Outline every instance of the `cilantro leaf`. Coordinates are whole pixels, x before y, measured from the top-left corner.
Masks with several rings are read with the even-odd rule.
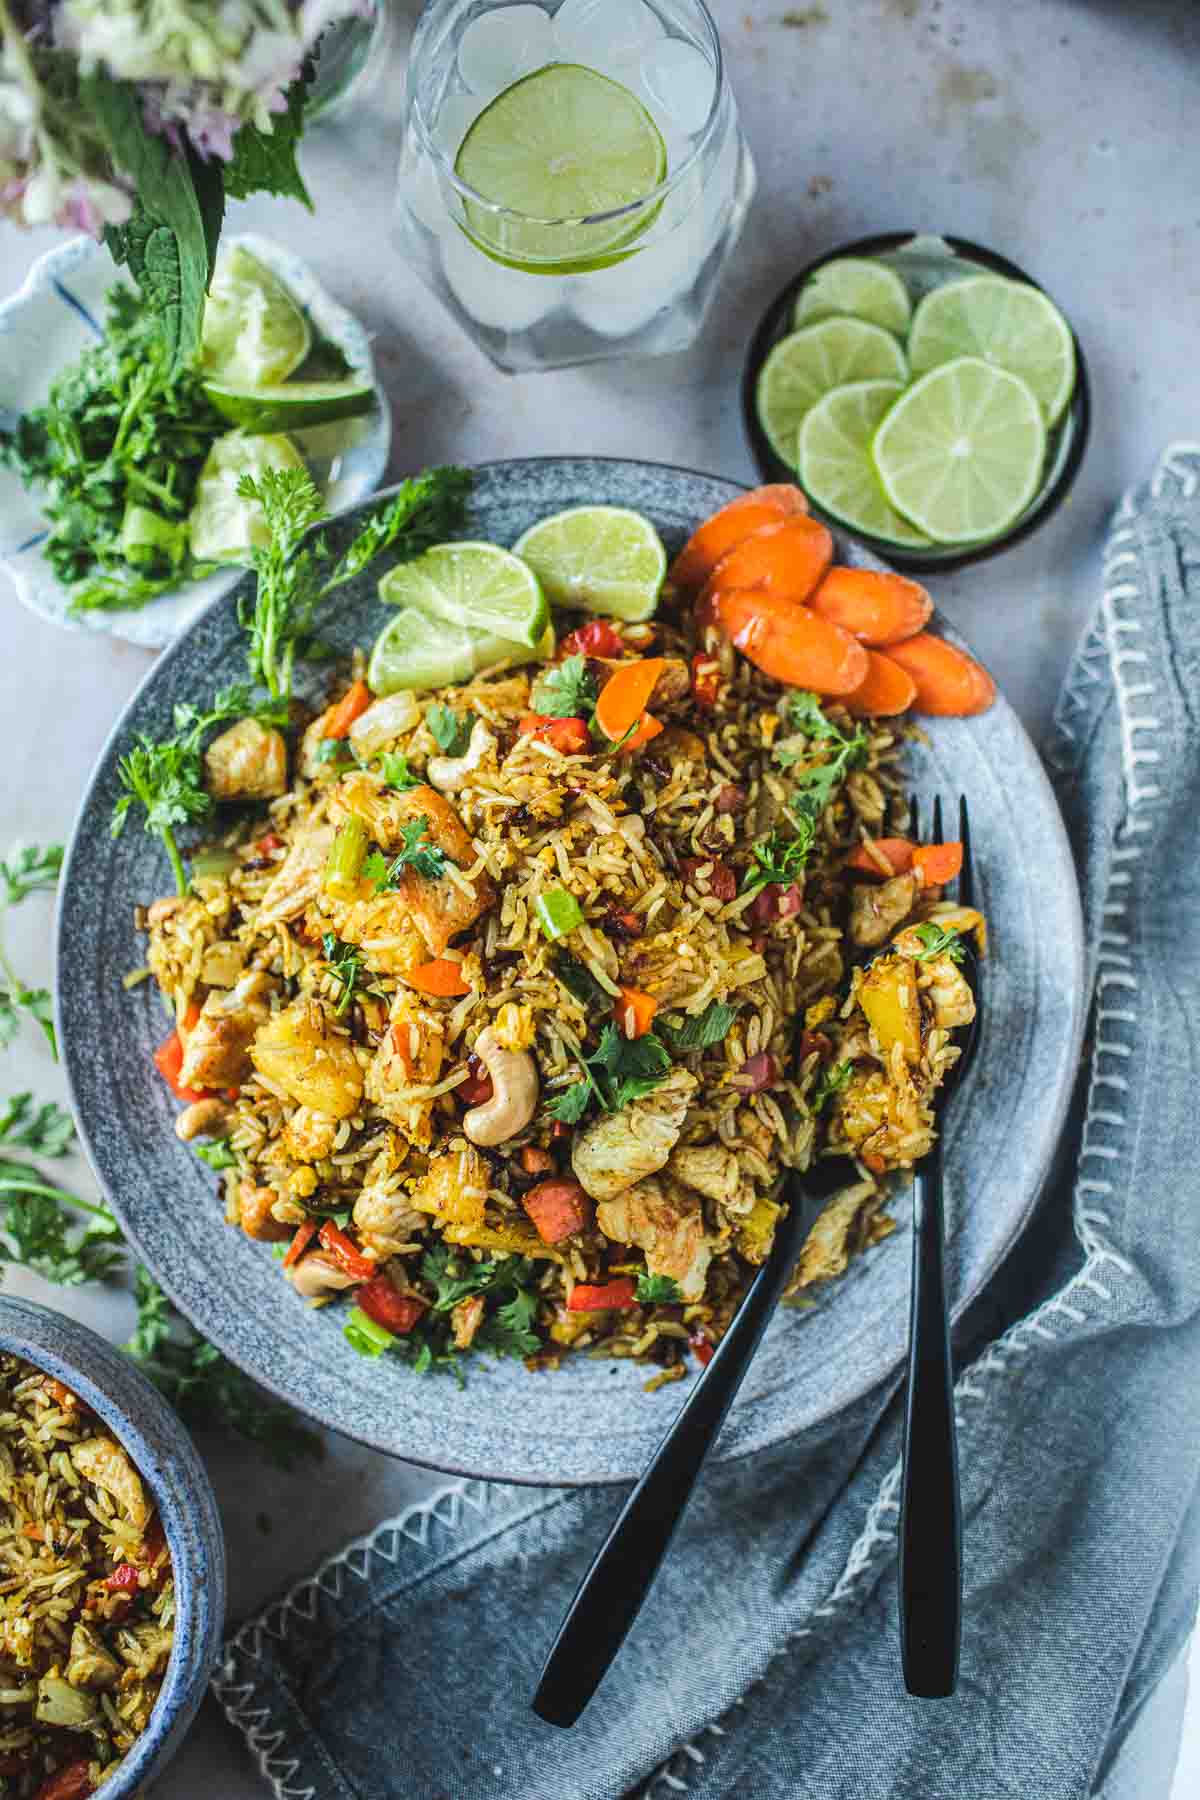
[[[29,988],[11,964],[3,940],[3,916],[9,907],[18,904],[35,893],[52,891],[58,882],[63,858],[62,846],[54,845],[45,847],[16,845],[7,860],[0,863],[0,1036],[0,1048],[11,1044],[20,1029],[21,1013],[27,1014],[41,1026],[53,1054],[57,1060],[57,1043],[53,1020],[53,998],[47,990]]]
[[[501,1305],[494,1314],[486,1317],[475,1338],[473,1347],[503,1355],[526,1356],[535,1354],[541,1349],[541,1341],[532,1328],[539,1302],[538,1293],[524,1288],[518,1288],[512,1299]]]
[[[286,111],[273,115],[270,131],[263,131],[252,119],[243,122],[233,137],[233,156],[224,169],[224,189],[228,197],[240,200],[260,191],[296,199],[312,211],[312,202],[297,165],[297,152],[304,125],[304,110],[307,91],[315,71],[312,62],[306,62],[300,74],[286,90]]]
[[[410,769],[405,755],[400,752],[383,752],[380,757],[380,771],[385,785],[398,791],[405,791],[423,784],[420,777],[414,774]]]
[[[458,756],[465,752],[470,739],[472,727],[470,721],[463,720],[451,707],[435,703],[426,710],[425,722],[442,751],[451,756]]]
[[[590,719],[594,712],[597,699],[596,685],[583,655],[574,655],[565,659],[561,664],[542,673],[535,682],[530,696],[533,711],[548,717],[579,717]]]
[[[548,1108],[548,1116],[560,1122],[576,1125],[586,1113],[596,1091],[595,1084],[589,1077],[579,1080],[560,1092]]]
[[[335,1015],[341,1015],[346,1011],[353,997],[361,975],[364,959],[360,949],[342,942],[334,932],[326,932],[322,937],[322,951],[331,973],[340,984],[341,990],[335,1009]]]
[[[815,694],[800,690],[790,696],[784,707],[785,713],[797,730],[819,747],[831,751],[826,761],[795,769],[806,753],[787,741],[775,747],[774,759],[781,767],[795,768],[793,780],[799,796],[789,809],[794,822],[804,819],[815,825],[851,769],[860,766],[866,757],[869,741],[866,731],[860,725],[848,736],[825,715]]]
[[[24,1148],[37,1155],[50,1158],[60,1158],[71,1151],[75,1135],[75,1127],[71,1115],[51,1100],[35,1108],[32,1094],[27,1091],[12,1096],[0,1117],[0,1143],[7,1148]]]
[[[0,1160],[0,1194],[6,1197],[0,1230],[0,1262],[23,1266],[58,1285],[69,1286],[109,1279],[123,1264],[120,1229],[106,1208],[84,1202],[68,1191],[44,1181],[32,1164],[7,1158]],[[82,1226],[70,1216],[72,1208],[88,1216]]]
[[[666,1275],[645,1273],[638,1276],[636,1287],[636,1299],[643,1304],[675,1304],[682,1300],[681,1290],[676,1280]]]
[[[429,879],[436,879],[444,874],[447,861],[446,853],[429,837],[430,821],[426,815],[421,816],[402,825],[402,847],[390,862],[379,852],[373,852],[363,863],[363,875],[374,883],[377,892],[395,888],[404,869],[411,868],[417,874]]]
[[[853,1066],[851,1060],[844,1060],[825,1069],[813,1090],[809,1102],[810,1113],[814,1116],[822,1112],[837,1094],[845,1088],[851,1077]]]
[[[259,501],[269,535],[267,546],[251,551],[257,579],[254,593],[241,596],[238,603],[239,622],[249,634],[248,662],[251,678],[262,682],[274,700],[290,697],[294,660],[303,650],[322,591],[317,567],[325,546],[320,538],[301,547],[301,542],[311,527],[326,517],[325,502],[305,468],[264,469],[257,478],[245,473],[236,485],[238,497]]]
[[[792,816],[796,834],[789,838],[776,829],[753,847],[752,862],[743,879],[743,893],[755,892],[767,885],[791,885],[802,875],[815,842],[815,821],[808,814],[801,812]]]
[[[0,881],[3,885],[3,904],[10,906],[18,904],[31,894],[41,891],[52,891],[57,885],[64,857],[63,845],[57,844],[44,846],[16,844],[6,860],[0,860]]]
[[[965,949],[960,932],[954,928],[942,928],[931,920],[914,927],[914,933],[924,946],[914,959],[922,963],[942,956],[956,963],[963,961]]]
[[[676,1050],[683,1051],[708,1048],[724,1040],[737,1015],[737,1009],[714,1000],[698,1015],[685,1017],[683,1024],[677,1027],[664,1020],[660,1028]]]
[[[323,589],[327,593],[358,575],[385,549],[397,548],[399,561],[411,560],[431,546],[460,534],[466,520],[466,504],[475,480],[471,470],[451,465],[433,468],[403,482],[386,506],[372,514],[341,556]]]

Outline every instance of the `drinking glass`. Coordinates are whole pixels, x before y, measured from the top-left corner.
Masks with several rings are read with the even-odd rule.
[[[755,170],[724,69],[718,32],[703,0],[549,0],[538,6],[501,0],[430,0],[414,35],[407,77],[395,236],[405,257],[496,365],[511,372],[563,367],[630,353],[659,354],[681,350],[695,340],[724,267],[738,240],[755,188]],[[550,64],[567,64],[619,83],[625,93],[611,96],[628,118],[632,94],[656,126],[665,150],[665,178],[613,208],[566,218],[522,210],[489,197],[455,173],[460,149],[476,120],[498,97]],[[604,132],[570,147],[581,164],[604,142]]]

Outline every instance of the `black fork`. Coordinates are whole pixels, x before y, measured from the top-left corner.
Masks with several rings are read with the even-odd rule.
[[[905,1687],[915,1697],[940,1698],[953,1694],[957,1683],[962,1611],[962,1535],[949,1322],[944,1269],[943,1139],[946,1107],[972,1056],[980,1031],[982,998],[979,964],[972,944],[964,937],[962,968],[975,996],[976,1017],[938,1097],[936,1142],[915,1171],[913,1186],[914,1229],[909,1348],[902,1479],[899,1572],[902,1663]],[[959,798],[959,832],[963,847],[963,864],[957,891],[961,905],[974,906],[975,886],[968,810],[965,798]],[[940,796],[933,806],[932,841],[942,842],[943,818]],[[919,835],[914,807],[912,836]]]

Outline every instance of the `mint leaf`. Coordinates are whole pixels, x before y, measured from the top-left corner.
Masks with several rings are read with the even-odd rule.
[[[314,73],[312,62],[306,62],[300,74],[287,90],[287,110],[273,117],[271,131],[265,132],[249,119],[241,125],[233,139],[233,157],[224,169],[224,190],[230,198],[243,199],[256,192],[266,192],[296,199],[312,211],[312,201],[298,168],[297,151],[303,131],[306,94]]]

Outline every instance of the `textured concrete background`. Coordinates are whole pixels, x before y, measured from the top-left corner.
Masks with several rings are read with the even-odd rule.
[[[369,323],[395,414],[394,476],[432,461],[576,450],[647,455],[744,478],[752,474],[738,413],[742,354],[752,325],[779,285],[817,252],[864,233],[907,227],[956,233],[1006,253],[1047,285],[1076,325],[1090,364],[1096,410],[1092,446],[1071,503],[1031,542],[994,562],[936,584],[938,600],[990,664],[1035,735],[1045,727],[1068,653],[1096,593],[1103,523],[1124,486],[1142,475],[1168,440],[1200,436],[1200,264],[1195,251],[1200,202],[1195,128],[1200,12],[1189,0],[1007,0],[836,0],[790,9],[779,0],[712,0],[760,177],[758,198],[737,260],[699,346],[684,358],[516,378],[497,375],[407,271],[388,242],[403,50],[418,5],[400,0],[394,58],[371,104],[310,138],[303,157],[317,215],[271,199],[233,207],[229,223],[272,234],[306,256],[332,291]],[[0,839],[65,837],[90,763],[150,657],[112,640],[63,635],[4,600],[0,685],[6,722],[6,780],[0,786]],[[219,1444],[207,1445],[229,1535],[233,1615],[242,1616],[324,1554],[435,1485],[419,1472],[337,1443],[318,1477],[291,1482]],[[250,1800],[265,1790],[210,1703],[187,1749],[157,1790],[172,1800]],[[49,915],[27,906],[12,920],[12,947],[30,974],[50,978]],[[0,227],[0,291],[9,292],[55,235]],[[7,1055],[6,1083],[59,1094],[58,1073],[29,1038]],[[1159,1773],[1140,1775],[1121,1800],[1167,1794],[1175,1733],[1161,1718],[1154,1728]],[[122,1299],[71,1301],[114,1339],[128,1334],[129,1310]],[[1200,1792],[1200,1724],[1186,1735],[1176,1800]]]

